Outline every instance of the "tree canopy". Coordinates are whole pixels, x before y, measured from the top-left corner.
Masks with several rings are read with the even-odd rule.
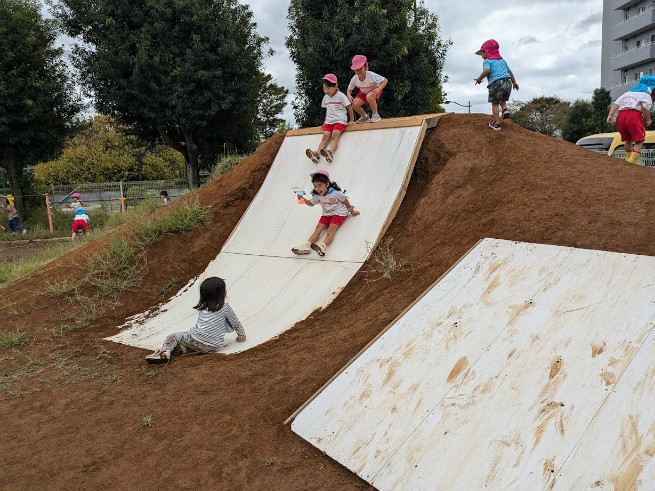
[[[368,57],[370,70],[387,78],[389,82],[382,95],[380,109],[384,116],[402,116],[440,111],[444,96],[441,85],[445,82],[442,71],[447,49],[452,42],[439,37],[438,18],[425,7],[422,1],[410,0],[339,0],[327,3],[320,0],[291,0],[288,14],[290,35],[285,43],[296,66],[297,97],[294,106],[296,121],[303,126],[322,124],[325,114],[319,103],[323,96],[321,78],[325,73],[333,73],[338,76],[340,89],[345,90],[354,73],[350,68],[352,56],[362,53]]]
[[[559,129],[563,120],[569,109],[569,103],[556,97],[540,96],[528,102],[517,101],[509,104],[513,122],[527,129],[551,136],[555,136]]]
[[[75,47],[74,60],[82,75],[82,82],[94,99],[98,111],[112,116],[149,142],[158,138],[184,155],[189,185],[196,187],[199,182],[199,160],[212,155],[225,143],[240,149],[250,149],[255,137],[255,119],[258,109],[258,97],[262,85],[261,70],[267,38],[258,36],[250,8],[233,0],[160,1],[136,0],[130,2],[111,0],[60,0],[53,12],[62,22],[67,34],[82,40]]]
[[[76,116],[83,107],[70,79],[68,70],[62,59],[63,50],[54,46],[58,35],[56,21],[43,19],[40,12],[41,4],[35,0],[1,0],[0,5],[0,165],[7,168],[8,177],[14,194],[18,196],[16,202],[19,209],[23,209],[22,195],[28,185],[23,169],[41,160],[51,158],[61,147],[65,138],[76,125]]]
[[[96,182],[133,181],[161,179],[171,179],[184,177],[184,160],[182,155],[169,147],[161,145],[156,146],[148,145],[116,124],[109,116],[96,116],[83,131],[67,141],[58,159],[36,165],[33,170],[35,179],[43,184],[62,184]]]
[[[592,134],[610,132],[615,130],[615,125],[606,123],[607,116],[611,102],[611,96],[609,91],[603,88],[594,89],[591,101],[583,100],[575,100],[566,116],[562,122],[562,138],[573,143],[577,142],[580,138]]]

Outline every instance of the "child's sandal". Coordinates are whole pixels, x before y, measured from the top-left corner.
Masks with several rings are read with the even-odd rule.
[[[510,114],[509,110],[505,109],[502,113],[502,118],[504,119],[508,119],[510,118]]]
[[[320,154],[322,156],[326,159],[328,163],[332,163],[333,161],[333,153],[329,150],[321,149]]]
[[[306,156],[312,160],[312,162],[317,163],[319,162],[319,157],[318,153],[315,152],[310,149],[306,149]]]

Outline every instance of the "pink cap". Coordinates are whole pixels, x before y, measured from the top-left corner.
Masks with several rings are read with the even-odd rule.
[[[74,198],[76,197],[79,198],[82,196],[78,193],[74,193],[70,196]]]
[[[366,56],[362,55],[355,55],[352,60],[351,69],[356,70],[364,66],[367,62],[367,60]]]
[[[321,174],[325,176],[330,180],[329,172],[326,170],[320,169],[312,173],[310,173],[310,177],[314,178],[313,177],[318,174]]]
[[[330,74],[326,74],[323,78],[322,76],[322,80],[326,80],[332,83],[338,83],[338,80],[335,74],[329,73]]]
[[[482,51],[486,51],[487,55],[487,59],[500,59],[502,58],[499,52],[499,46],[498,42],[493,39],[489,39],[483,43],[480,49],[474,54],[480,55]]]

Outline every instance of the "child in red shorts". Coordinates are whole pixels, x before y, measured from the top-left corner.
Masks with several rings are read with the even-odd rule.
[[[378,110],[377,102],[384,87],[386,87],[388,80],[384,77],[368,70],[369,66],[365,55],[355,55],[352,60],[351,68],[355,73],[350,82],[347,91],[347,97],[352,104],[354,109],[360,116],[355,123],[377,122],[381,120]],[[372,113],[370,119],[363,108],[369,104]],[[356,88],[360,89],[357,95],[353,100],[352,91]]]
[[[315,153],[310,149],[306,149],[306,154],[314,163],[318,163],[321,156],[325,157],[330,164],[333,160],[334,153],[337,149],[339,136],[352,122],[354,118],[352,106],[348,99],[343,93],[339,91],[337,84],[337,77],[333,74],[326,74],[323,78],[323,90],[325,94],[321,106],[326,109],[326,117],[323,127],[323,137]],[[329,150],[324,149],[330,142]]]
[[[84,209],[82,208],[77,208],[75,213],[75,217],[72,226],[72,239],[74,242],[78,230],[83,230],[85,235],[88,233],[88,226],[89,218]]]
[[[655,76],[647,75],[641,77],[638,84],[619,97],[611,107],[607,119],[607,123],[611,123],[615,112],[619,111],[616,122],[622,140],[625,144],[626,161],[638,165],[638,160],[645,137],[645,127],[651,125],[650,110],[654,97],[653,90],[655,86]]]
[[[361,213],[355,210],[336,182],[331,181],[327,170],[318,170],[310,174],[314,188],[309,199],[302,195],[298,194],[298,200],[302,200],[309,206],[320,204],[322,208],[322,215],[314,231],[308,241],[296,247],[292,248],[292,252],[299,255],[309,254],[311,249],[315,250],[321,257],[325,255],[327,246],[331,243],[338,228],[344,221],[349,213],[355,217]],[[327,233],[323,242],[319,242],[320,235],[327,228]]]

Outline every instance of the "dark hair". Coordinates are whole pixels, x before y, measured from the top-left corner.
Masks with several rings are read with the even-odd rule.
[[[225,302],[226,292],[226,286],[224,280],[218,277],[209,277],[202,282],[200,286],[200,298],[198,304],[193,308],[199,310],[207,310],[211,312],[217,311],[223,308]]]
[[[337,86],[337,84],[324,79],[323,82],[323,84],[330,88]]]
[[[161,196],[168,196],[168,192],[166,190],[162,190],[160,193]]]
[[[328,186],[328,190],[332,188],[338,191],[341,191],[341,189],[336,182],[330,181],[328,177],[323,174],[317,173],[312,178],[312,184],[315,182],[322,182]],[[313,195],[319,194],[314,190],[310,193]]]

